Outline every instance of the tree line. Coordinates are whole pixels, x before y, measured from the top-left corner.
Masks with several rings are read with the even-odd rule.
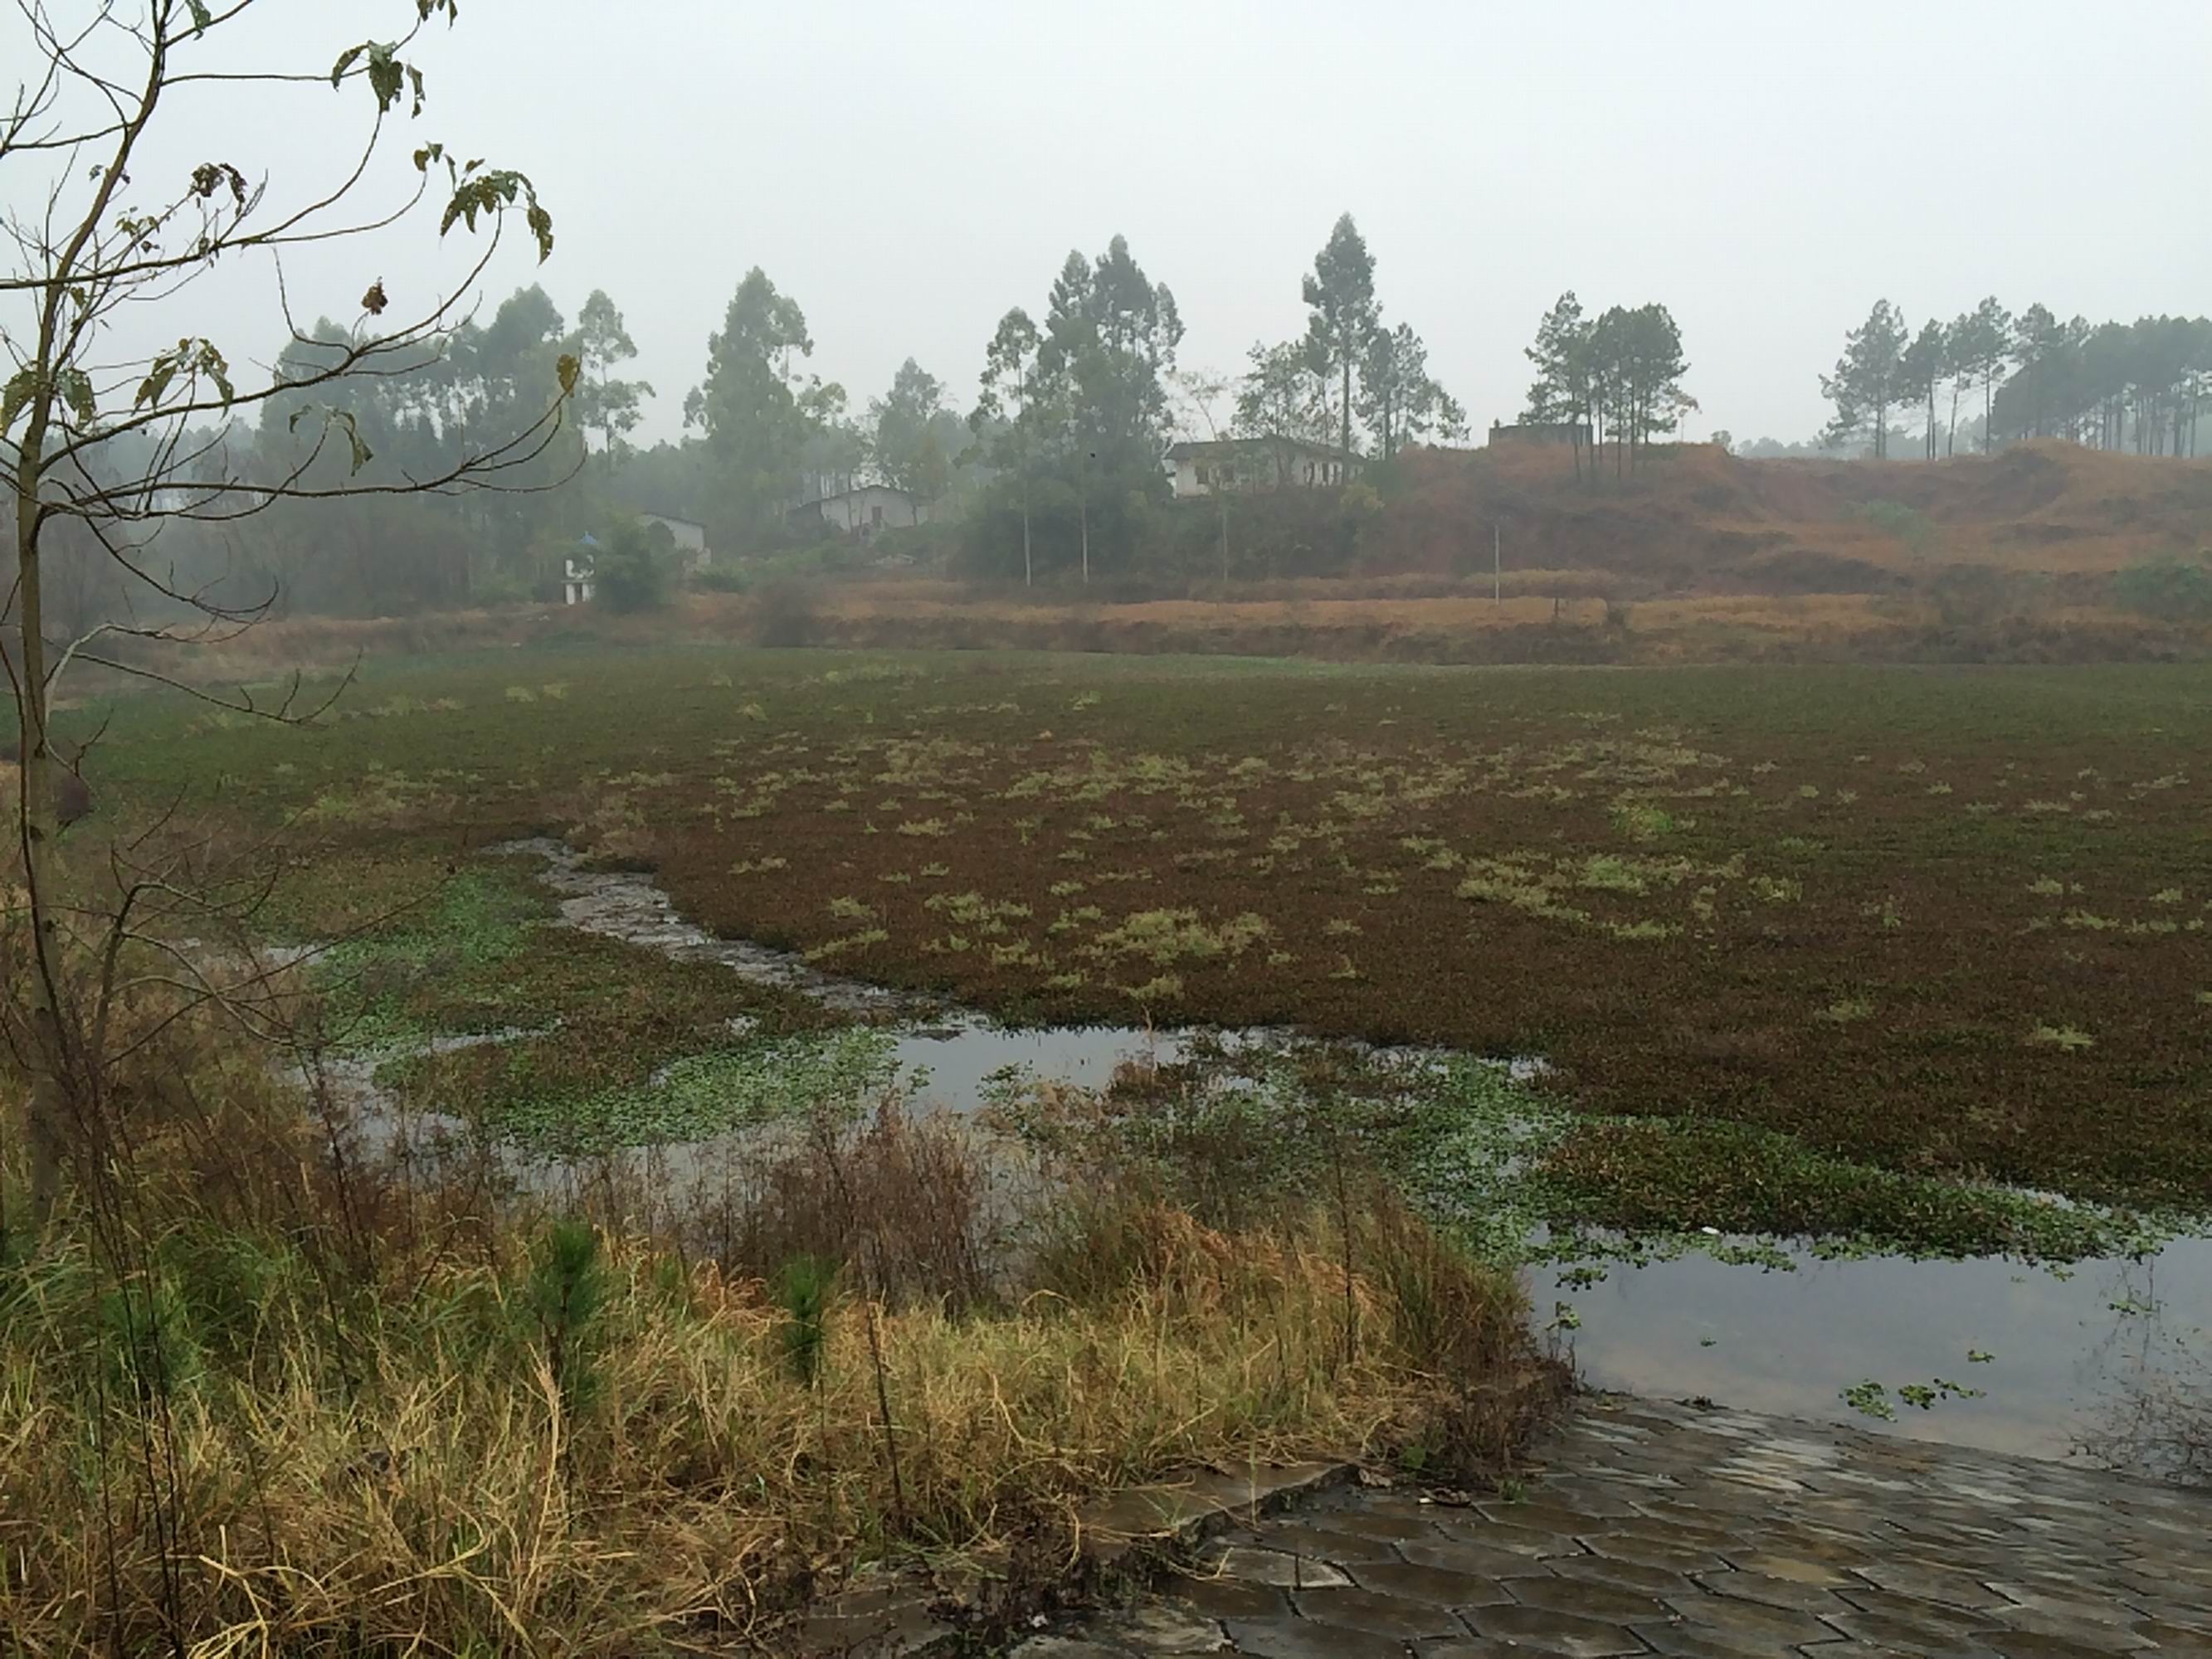
[[[787,510],[795,499],[866,479],[894,484],[931,509],[956,496],[963,511],[952,551],[974,569],[1024,578],[1064,570],[1087,582],[1097,568],[1124,568],[1159,536],[1170,488],[1162,458],[1177,435],[1364,452],[1387,460],[1411,442],[1465,433],[1464,413],[1428,373],[1425,343],[1407,323],[1386,324],[1375,290],[1375,261],[1349,214],[1341,216],[1300,283],[1310,323],[1296,340],[1251,348],[1245,373],[1235,381],[1181,367],[1184,325],[1171,288],[1152,276],[1121,235],[1094,256],[1071,250],[1046,288],[1041,306],[1009,307],[988,340],[975,398],[964,419],[949,405],[944,384],[909,359],[864,424],[849,418],[844,389],[805,372],[813,346],[800,306],[757,269],[745,276],[709,349],[707,378],[686,401],[687,437],[673,453],[694,457],[708,483],[707,515],[717,547],[744,554],[789,539]]]
[[[1698,406],[1681,384],[1689,371],[1679,327],[1665,305],[1649,303],[1632,308],[1616,305],[1594,318],[1587,315],[1576,293],[1570,289],[1542,317],[1534,343],[1525,353],[1538,372],[1528,395],[1527,420],[1566,427],[1578,479],[1583,473],[1583,448],[1593,447],[1593,477],[1599,446],[1613,441],[1616,474],[1634,471],[1653,437],[1678,430],[1682,416]]]
[[[792,508],[867,482],[892,485],[947,520],[951,554],[993,574],[1122,568],[1160,536],[1169,489],[1161,459],[1176,435],[1219,435],[1200,394],[1210,378],[1179,369],[1183,325],[1173,295],[1117,236],[1096,257],[1070,252],[1036,311],[1013,307],[988,343],[976,398],[963,410],[945,382],[909,357],[883,393],[862,403],[808,369],[815,345],[802,305],[757,267],[742,276],[706,349],[703,376],[684,398],[683,436],[643,448],[635,440],[652,386],[628,370],[637,352],[617,301],[594,289],[572,319],[535,283],[360,374],[341,373],[362,326],[322,319],[285,343],[258,418],[201,432],[183,449],[197,461],[160,470],[171,495],[191,495],[165,543],[182,588],[302,613],[380,614],[556,597],[564,562],[586,534],[611,547],[624,521],[647,510],[699,520],[717,552],[740,558],[805,541]],[[1458,407],[1428,375],[1422,341],[1407,325],[1386,325],[1374,295],[1373,262],[1347,216],[1306,278],[1312,321],[1304,337],[1277,347],[1255,347],[1221,430],[1241,437],[1370,447],[1381,455],[1464,426]],[[129,579],[89,537],[63,523],[51,535],[49,591],[64,623],[82,629],[121,611]],[[510,443],[538,422],[564,362],[575,367],[561,424],[503,453],[492,489],[411,491],[459,456]],[[246,486],[292,478],[339,492],[312,505],[277,500],[249,514],[222,510]],[[149,464],[125,436],[88,453],[85,465],[120,483]]]
[[[411,343],[372,374],[344,373],[360,329],[323,318],[283,346],[257,419],[199,432],[183,447],[198,459],[164,470],[162,495],[176,514],[163,538],[180,587],[232,604],[339,615],[386,614],[551,596],[563,554],[628,507],[618,485],[650,385],[622,372],[636,353],[620,308],[605,292],[594,289],[572,322],[537,283],[517,289],[491,312]],[[65,525],[53,553],[65,603],[88,620],[117,612],[129,574]],[[465,489],[415,486],[442,477],[461,457],[489,452],[499,458]],[[127,443],[110,441],[99,465],[121,477],[145,465]],[[545,422],[548,390],[567,384],[561,420]],[[254,492],[287,484],[314,493],[260,501]]]
[[[572,322],[537,283],[515,290],[485,319],[470,318],[371,375],[337,374],[357,331],[325,318],[285,344],[258,421],[196,437],[201,461],[168,475],[169,494],[188,495],[196,482],[235,500],[241,486],[291,477],[346,491],[337,498],[228,514],[219,497],[192,501],[167,540],[182,582],[235,602],[277,595],[277,609],[329,614],[380,614],[556,597],[563,563],[588,534],[606,544],[641,511],[718,522],[733,548],[762,544],[789,501],[875,477],[928,499],[943,494],[967,443],[966,424],[942,407],[942,386],[909,360],[860,421],[848,416],[843,388],[793,376],[783,362],[809,350],[803,315],[757,271],[746,277],[710,348],[708,381],[686,401],[695,426],[724,416],[718,445],[695,439],[641,449],[633,441],[653,386],[623,372],[637,352],[619,305],[595,289]],[[52,584],[64,618],[88,624],[118,611],[128,574],[68,524],[56,528]],[[407,481],[436,477],[453,457],[511,442],[537,422],[564,359],[576,367],[562,424],[508,454],[487,489],[409,491]],[[121,479],[145,463],[127,441],[107,443],[93,464]],[[768,387],[757,371],[773,353],[781,378]]]
[[[1835,410],[1824,436],[1832,445],[1863,439],[1877,459],[1890,454],[1892,411],[1911,410],[1922,416],[1922,450],[1926,459],[1956,453],[1960,400],[1979,395],[1982,448],[2025,439],[2054,436],[2101,448],[2155,455],[2194,455],[2200,414],[2212,387],[2212,319],[2161,316],[2094,325],[2081,316],[2063,322],[2045,305],[2034,303],[2015,315],[1991,295],[1948,323],[1931,318],[1914,331],[1901,311],[1886,298],[1876,301],[1864,322],[1849,333],[1833,374],[1821,375],[1821,392]]]
[[[1090,578],[1157,557],[1180,526],[1163,457],[1176,437],[1237,440],[1245,459],[1208,472],[1215,482],[1250,487],[1256,456],[1285,450],[1264,471],[1279,483],[1293,478],[1288,452],[1304,447],[1389,460],[1409,445],[1465,434],[1465,413],[1430,374],[1425,342],[1408,323],[1383,314],[1371,252],[1346,214],[1300,279],[1309,324],[1290,341],[1255,343],[1235,378],[1185,369],[1178,357],[1185,329],[1174,295],[1117,235],[1097,254],[1068,253],[1034,306],[1010,307],[987,343],[975,397],[964,409],[945,382],[908,357],[884,393],[864,403],[811,369],[816,345],[802,303],[757,266],[742,276],[706,349],[703,374],[684,396],[683,434],[647,447],[634,441],[652,386],[627,372],[637,352],[616,300],[595,289],[572,320],[535,284],[422,347],[399,371],[325,380],[353,331],[325,319],[285,346],[277,374],[303,390],[265,403],[257,424],[225,433],[208,476],[310,475],[369,489],[434,475],[444,457],[503,440],[528,425],[564,359],[579,366],[562,427],[501,469],[499,489],[453,495],[368,493],[300,512],[279,507],[246,524],[188,526],[175,544],[194,574],[229,593],[281,589],[287,609],[362,615],[556,596],[563,562],[586,533],[611,546],[626,520],[647,510],[700,521],[720,561],[734,562],[819,539],[793,509],[868,483],[903,490],[938,524],[935,548],[976,574]],[[95,613],[113,597],[87,590],[82,608]]]

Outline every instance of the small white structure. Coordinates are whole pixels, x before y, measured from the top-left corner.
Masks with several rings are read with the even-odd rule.
[[[595,559],[602,544],[587,532],[580,540],[577,550],[565,557],[562,591],[564,605],[574,605],[590,603],[595,591]]]
[[[805,532],[824,532],[870,541],[887,529],[917,526],[929,520],[928,507],[908,492],[886,484],[869,483],[819,497],[792,509],[788,516],[793,527]]]
[[[1361,469],[1362,460],[1335,447],[1283,436],[1178,442],[1168,450],[1166,459],[1174,467],[1174,494],[1179,500],[1227,491],[1243,493],[1281,488],[1328,488],[1341,485]]]
[[[670,515],[653,513],[645,513],[639,515],[642,524],[664,526],[671,534],[686,574],[696,575],[707,568],[711,560],[704,526],[696,522]]]

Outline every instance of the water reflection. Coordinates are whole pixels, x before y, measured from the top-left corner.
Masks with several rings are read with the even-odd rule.
[[[907,1030],[897,1036],[895,1050],[909,1097],[927,1106],[969,1112],[989,1101],[994,1080],[1015,1073],[1085,1090],[1103,1089],[1124,1066],[1141,1068],[1174,1064],[1182,1059],[1190,1045],[1191,1033],[1121,1027],[1012,1029],[979,1019]]]
[[[1921,1261],[1889,1258],[1825,1262],[1797,1249],[1796,1272],[1726,1264],[1700,1252],[1640,1267],[1614,1265],[1602,1284],[1553,1292],[1577,1310],[1576,1358],[1592,1384],[1674,1398],[1708,1397],[1736,1407],[1864,1422],[1838,1395],[1864,1379],[1883,1382],[1893,1401],[1898,1387],[1945,1380],[1986,1390],[1982,1398],[1948,1398],[1926,1411],[1899,1401],[1893,1431],[1913,1437],[2050,1457],[2079,1455],[2165,1474],[2174,1459],[2146,1404],[2204,1385],[2203,1362],[2212,1326],[2212,1239],[2183,1237],[2143,1261],[2089,1261],[2052,1271],[2002,1259]]]

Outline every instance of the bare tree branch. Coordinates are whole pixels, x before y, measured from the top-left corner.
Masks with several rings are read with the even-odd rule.
[[[15,695],[20,731],[15,830],[29,926],[28,994],[6,1023],[29,1072],[33,1211],[51,1206],[63,1168],[128,1136],[110,1114],[106,1079],[118,1054],[112,1015],[123,1003],[174,1009],[134,1024],[133,1043],[150,1042],[182,1008],[213,1007],[269,1041],[283,1034],[261,1000],[266,975],[211,967],[171,936],[185,915],[234,918],[254,889],[224,885],[191,853],[147,864],[148,840],[111,851],[106,896],[90,903],[57,860],[51,717],[57,686],[83,663],[259,719],[291,723],[319,718],[352,683],[310,699],[298,674],[272,704],[246,686],[217,693],[118,649],[124,641],[181,642],[230,637],[267,614],[276,595],[244,599],[156,568],[149,555],[166,526],[180,519],[222,528],[281,502],[539,489],[580,371],[563,354],[541,409],[490,444],[453,444],[436,464],[369,466],[357,413],[337,402],[352,386],[400,384],[441,362],[502,240],[508,210],[521,213],[542,260],[551,251],[552,222],[526,174],[449,158],[434,141],[414,150],[415,184],[380,205],[368,199],[374,167],[398,122],[421,114],[424,80],[407,52],[450,0],[391,0],[412,15],[393,40],[347,43],[331,67],[240,68],[223,61],[225,33],[258,0],[97,0],[86,20],[64,27],[44,0],[9,0],[30,70],[0,120],[0,344],[9,368],[0,386],[0,484],[13,507],[14,547],[0,665]],[[322,81],[374,102],[357,149],[331,180],[285,204],[229,158],[188,157],[158,137],[181,88],[204,85],[228,100]],[[369,241],[414,216],[436,192],[435,167],[447,192],[436,234],[489,221],[460,283],[389,325],[380,279],[341,339],[307,335],[293,313],[282,259],[287,248]],[[143,358],[107,347],[129,316],[155,315],[218,264],[251,256],[270,260],[290,345],[276,365],[241,386],[216,343],[195,337]],[[55,641],[46,560],[82,556],[185,622],[149,614],[64,617]],[[292,424],[317,415],[303,453],[238,465],[229,440],[244,416],[289,404]]]

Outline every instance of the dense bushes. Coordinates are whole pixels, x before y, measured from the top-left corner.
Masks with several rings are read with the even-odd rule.
[[[672,534],[664,525],[632,520],[620,524],[612,531],[608,544],[596,556],[594,573],[598,599],[615,612],[627,614],[658,607],[666,602],[676,576],[677,556]]]
[[[1924,556],[1936,549],[1935,527],[1925,514],[1914,507],[1896,501],[1877,500],[1863,504],[1857,510],[1858,516],[1898,540],[1916,556]]]
[[[756,645],[778,648],[802,647],[819,641],[822,628],[813,589],[798,580],[787,578],[769,581],[759,588],[751,606],[751,637]]]
[[[2172,621],[2212,620],[2212,551],[2205,551],[2191,562],[2172,558],[2136,564],[2122,570],[2112,579],[2112,590],[2115,601],[2128,610]]]

